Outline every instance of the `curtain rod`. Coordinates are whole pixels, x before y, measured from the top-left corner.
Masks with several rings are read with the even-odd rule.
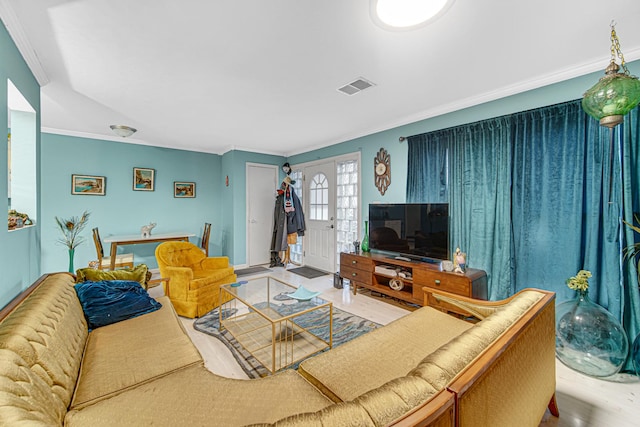
[[[526,113],[533,112],[539,110],[543,108],[552,107],[557,107],[574,104],[579,107],[581,102],[581,98],[565,101],[554,104],[548,105],[548,106],[532,108],[527,110],[506,114],[499,116],[493,117],[493,119],[511,117]],[[412,135],[408,137],[402,136],[399,137],[399,142],[401,143],[408,139],[409,137],[413,136],[422,135],[427,133],[434,132],[441,130],[450,129],[454,129],[466,126],[473,124],[480,123],[485,120],[479,120],[474,122],[460,124],[452,126],[447,128],[437,129],[419,134]]]

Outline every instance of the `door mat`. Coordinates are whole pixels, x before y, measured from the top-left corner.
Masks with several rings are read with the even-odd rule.
[[[269,375],[269,371],[253,356],[225,329],[219,330],[219,307],[194,321],[193,325],[194,329],[217,338],[229,349],[240,366],[250,378],[259,378]],[[380,327],[382,325],[333,307],[333,348]],[[320,311],[312,311],[296,317],[295,323],[301,327],[314,329],[314,333],[322,339],[328,340],[329,329],[325,320],[318,317],[326,317],[326,312]],[[286,303],[280,305],[270,304],[273,308],[284,316],[290,315],[291,306]],[[233,315],[238,311],[235,309],[223,309],[223,319]],[[293,365],[285,369],[296,369],[302,360]],[[305,302],[297,302],[294,304],[307,304],[311,307],[313,303]],[[267,303],[260,303],[256,306],[264,305]]]
[[[250,267],[242,269],[236,270],[234,271],[237,276],[241,276],[253,274],[271,272],[272,270],[261,266],[257,266],[255,267]]]
[[[286,270],[289,272],[300,275],[308,279],[312,279],[326,275],[330,274],[329,273],[310,267],[303,266],[305,267],[300,267],[292,269]]]

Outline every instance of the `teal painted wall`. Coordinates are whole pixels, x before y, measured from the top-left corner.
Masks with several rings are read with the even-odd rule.
[[[476,106],[409,124],[305,153],[291,156],[287,159],[292,165],[314,161],[334,156],[360,151],[362,164],[362,219],[368,219],[368,204],[376,202],[401,203],[406,200],[406,186],[408,147],[407,142],[399,142],[399,136],[410,136],[518,112],[581,98],[586,90],[595,84],[604,74],[604,68],[607,64],[603,62],[603,71],[590,74]],[[385,148],[391,156],[391,184],[385,195],[381,196],[374,184],[373,167],[373,160],[380,148]],[[626,64],[632,75],[640,75],[640,60]]]
[[[244,195],[245,190],[239,188],[236,184],[234,176],[235,172],[233,166],[234,152],[230,151],[222,155],[221,176],[222,181],[225,183],[218,202],[221,207],[221,216],[222,220],[221,227],[222,250],[225,255],[233,254],[235,249],[233,232],[235,220],[234,219],[235,214],[234,209],[234,193],[241,190]],[[235,257],[230,257],[230,260],[233,259],[235,264],[240,264],[240,262],[235,262]],[[229,186],[226,185],[226,177],[229,177]]]
[[[87,209],[91,214],[88,226],[82,234],[87,240],[76,249],[75,268],[87,266],[89,261],[97,259],[91,232],[92,227],[99,227],[102,240],[110,235],[139,235],[141,226],[153,222],[158,223],[151,233],[166,233],[178,231],[187,231],[197,235],[190,240],[199,245],[204,222],[212,222],[212,233],[210,239],[210,255],[220,255],[224,253],[220,230],[222,205],[219,201],[222,187],[221,174],[221,156],[211,154],[84,138],[42,133],[42,155],[46,160],[42,166],[43,179],[41,190],[42,272],[66,271],[68,264],[68,256],[66,247],[57,243],[60,233],[54,220],[56,216],[63,218],[80,215]],[[71,195],[71,174],[78,174],[106,176],[106,196]],[[155,168],[155,191],[133,191],[133,167]],[[135,263],[145,263],[151,268],[157,267],[154,254],[155,244],[122,247],[119,251],[134,252]],[[196,198],[173,198],[173,181],[196,181]]]
[[[158,224],[153,233],[187,231],[197,234],[190,241],[199,245],[204,222],[211,222],[210,256],[227,255],[233,265],[243,265],[246,261],[246,162],[282,165],[284,157],[239,151],[233,151],[220,155],[43,133],[42,138],[42,154],[47,160],[42,167],[42,174],[47,178],[42,184],[42,272],[65,271],[68,265],[67,249],[56,241],[61,235],[54,220],[56,216],[63,218],[81,215],[84,210],[90,211],[91,215],[88,226],[82,234],[86,241],[75,250],[75,268],[81,268],[97,258],[91,234],[92,227],[98,227],[103,240],[110,235],[139,234],[141,226],[153,221]],[[71,195],[71,174],[106,176],[106,196]],[[132,191],[133,167],[155,168],[155,192]],[[156,244],[119,247],[119,252],[134,252],[135,263],[145,263],[151,268],[157,268],[154,252]],[[196,198],[173,198],[173,181],[196,181]],[[229,175],[229,186],[225,184]]]
[[[35,226],[10,232],[5,227],[0,230],[0,284],[0,306],[1,308],[40,276],[40,248],[39,244],[40,224],[38,219]],[[40,129],[40,90],[39,86],[3,25],[0,26],[0,129],[7,130],[8,124],[7,89],[7,79],[11,80],[36,111],[36,126]],[[2,145],[6,148],[0,149],[0,199],[7,200],[7,186],[8,164],[6,144]],[[40,136],[37,132],[36,147],[36,164],[39,171],[40,159]],[[38,206],[34,212],[27,213],[37,219],[41,218]],[[36,179],[40,180],[40,175],[37,171]]]
[[[246,215],[247,211],[246,200],[246,167],[247,163],[274,165],[282,165],[285,161],[285,157],[255,153],[243,151],[232,151],[223,155],[223,173],[222,182],[229,176],[229,186],[224,188],[223,192],[224,214],[223,212],[225,240],[227,252],[237,265],[246,264],[246,236],[247,220]],[[274,201],[276,190],[274,187]]]

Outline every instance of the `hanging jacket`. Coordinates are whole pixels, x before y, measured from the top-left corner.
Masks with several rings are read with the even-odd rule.
[[[290,188],[292,203],[293,201],[293,211],[286,212],[287,222],[287,234],[296,233],[300,236],[304,236],[304,234],[306,227],[304,215],[300,199],[297,196],[293,187],[288,187]]]
[[[274,214],[274,222],[272,238],[270,250],[273,251],[278,252],[286,250],[288,246],[287,241],[287,217],[284,208],[284,193],[279,191],[275,201]]]
[[[306,226],[301,202],[294,190],[293,187],[289,187],[290,192],[289,197],[285,197],[285,190],[279,190],[275,201],[274,214],[274,226],[270,250],[275,252],[284,251],[288,248],[287,235],[293,233],[303,236],[306,229]],[[293,209],[291,209],[291,203],[286,202],[292,202]]]

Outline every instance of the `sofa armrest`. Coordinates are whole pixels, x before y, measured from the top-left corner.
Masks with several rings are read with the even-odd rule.
[[[470,315],[480,320],[482,320],[494,313],[497,309],[506,305],[515,297],[515,295],[506,299],[498,301],[487,301],[466,297],[443,291],[434,291],[433,288],[423,288],[425,295],[425,305],[428,305],[428,298],[426,298],[426,294],[430,294],[439,302],[444,302],[454,306],[464,311]]]
[[[161,276],[161,278],[149,280],[147,283],[148,287],[152,287],[156,285],[161,284],[163,285],[163,290],[165,294],[165,296],[170,297],[169,283],[170,279],[169,277],[163,278]]]
[[[180,267],[168,266],[164,268],[166,276],[171,280],[166,284],[172,299],[185,299],[192,280],[194,276],[192,268],[186,267]]]
[[[447,389],[456,395],[456,409],[459,425],[476,424],[495,426],[530,425],[538,425],[547,407],[554,399],[556,374],[555,343],[555,293],[543,290],[527,289],[515,295],[510,300],[523,292],[533,290],[544,295],[534,304],[476,359],[450,383]]]
[[[165,269],[168,277],[175,281],[186,280],[193,280],[193,271],[190,267],[186,267],[166,266]]]
[[[208,257],[203,259],[200,263],[200,268],[207,270],[220,269],[229,267],[229,261],[228,257],[225,256],[221,257]]]

